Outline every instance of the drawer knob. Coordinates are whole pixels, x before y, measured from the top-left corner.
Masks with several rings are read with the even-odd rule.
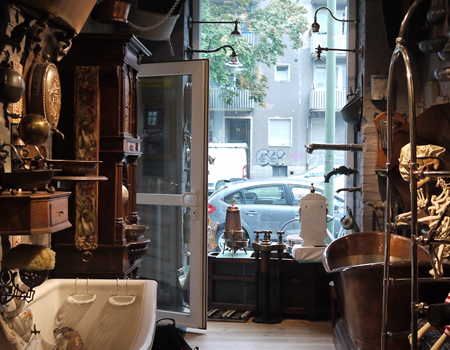
[[[64,212],[63,210],[59,210],[58,212],[59,216],[61,216],[65,213]]]

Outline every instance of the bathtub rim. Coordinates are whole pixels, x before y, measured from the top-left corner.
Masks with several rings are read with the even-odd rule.
[[[384,262],[377,262],[375,263],[370,263],[354,265],[340,267],[332,270],[329,270],[325,267],[326,272],[332,275],[334,274],[338,274],[344,272],[353,270],[357,268],[372,269],[378,269],[383,267],[384,266]],[[390,262],[389,266],[392,268],[396,268],[406,266],[406,267],[410,267],[411,265],[410,261],[399,261],[395,262]],[[421,261],[423,262],[419,262],[419,267],[424,267],[428,266],[431,270],[431,266],[429,262]]]
[[[354,265],[349,265],[332,268],[330,267],[329,260],[330,250],[333,249],[335,244],[345,240],[364,239],[363,236],[373,236],[382,237],[384,247],[385,232],[377,231],[365,231],[363,232],[352,233],[342,237],[338,238],[330,243],[326,246],[322,255],[322,263],[327,273],[332,274],[350,270],[356,268],[378,268],[384,265],[384,261],[380,262],[372,262]],[[429,252],[422,246],[418,246],[418,262],[419,266],[427,264],[431,268]],[[411,239],[407,237],[395,234],[391,234],[391,240],[400,240],[411,245]],[[411,260],[402,260],[400,261],[390,261],[389,266],[396,266],[411,265]],[[384,255],[384,248],[383,250],[383,257]],[[362,253],[357,255],[363,255]],[[371,255],[377,255],[376,253]]]

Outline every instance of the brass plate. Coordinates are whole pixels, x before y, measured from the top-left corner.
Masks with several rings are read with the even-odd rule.
[[[27,107],[28,113],[36,113],[44,116],[52,126],[52,128],[56,128],[59,120],[61,107],[61,85],[57,68],[53,63],[44,62],[40,63],[35,63],[31,66],[28,83],[28,91],[27,95],[28,99]]]

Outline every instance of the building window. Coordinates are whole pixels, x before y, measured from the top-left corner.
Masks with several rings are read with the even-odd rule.
[[[317,89],[325,89],[326,83],[326,71],[325,66],[316,66],[314,72],[314,88]]]
[[[269,118],[268,121],[269,125],[268,126],[268,146],[292,146],[292,118],[284,118],[276,117],[274,118]]]
[[[153,128],[159,125],[159,114],[157,110],[150,110],[148,111],[147,112],[147,118],[145,121],[145,127],[149,128]]]
[[[314,89],[326,89],[326,76],[327,74],[325,66],[316,66],[314,70]],[[344,77],[346,76],[346,67],[343,65],[337,65],[336,70],[335,81],[337,90],[345,90],[345,81]]]
[[[275,67],[275,75],[274,80],[277,81],[290,81],[290,68],[289,64],[277,64]]]

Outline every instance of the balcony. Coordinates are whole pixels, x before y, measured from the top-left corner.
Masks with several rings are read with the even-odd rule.
[[[321,90],[317,89],[318,90],[311,90],[310,95],[310,111],[324,111],[326,104],[326,97],[325,90]],[[336,111],[340,111],[347,102],[346,96],[346,92],[343,90],[335,90],[336,97],[335,95],[336,103]]]
[[[311,37],[311,44],[310,53],[311,57],[316,57],[316,49],[319,45],[324,48],[327,47],[327,33],[313,33]],[[340,35],[335,35],[335,43],[333,48],[343,49],[347,49],[347,36],[342,34],[338,34]],[[337,56],[345,56],[346,52],[335,51]],[[321,55],[324,59],[326,56],[326,50]]]
[[[243,38],[250,44],[253,46],[256,46],[256,35],[252,32],[247,31],[243,31],[241,32],[242,38]]]
[[[221,90],[216,88],[210,88],[209,93],[209,105],[210,110],[254,110],[254,101],[250,99],[250,90],[244,89],[232,89],[238,94],[233,97],[231,105],[226,104],[223,100],[220,95]]]

